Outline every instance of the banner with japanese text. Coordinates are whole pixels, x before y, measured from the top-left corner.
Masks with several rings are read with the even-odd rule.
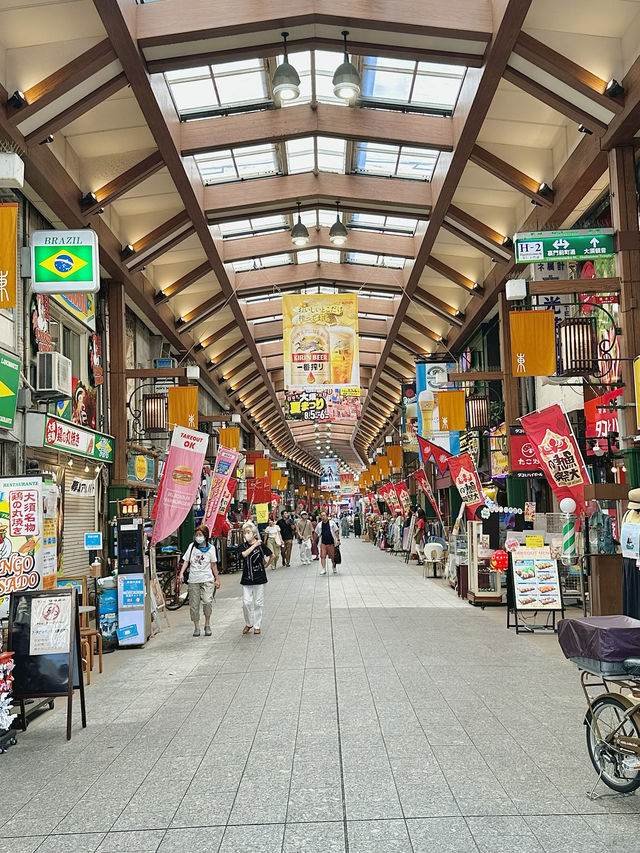
[[[18,203],[11,202],[9,203],[0,203],[0,308],[14,308],[17,304],[17,231]]]
[[[458,453],[460,448],[459,432],[452,430],[442,430],[440,425],[439,402],[440,392],[453,389],[453,384],[448,381],[448,373],[456,370],[455,362],[417,362],[416,367],[416,384],[418,435],[449,453]],[[423,446],[418,437],[418,443],[421,454]],[[424,463],[426,459],[424,457],[420,460]]]
[[[162,487],[157,494],[155,512],[155,523],[151,543],[152,547],[177,530],[186,517],[193,504],[199,486],[209,438],[207,434],[191,430],[178,426],[173,429],[169,452],[163,466]]]
[[[521,426],[514,425],[510,427],[510,453],[511,471],[518,478],[543,478],[545,477],[536,453],[536,449]]]
[[[205,511],[203,522],[211,530],[214,525],[224,497],[226,488],[230,479],[239,456],[238,452],[230,448],[219,446],[213,471],[210,490]]]
[[[379,515],[380,513],[377,500],[377,496],[373,493],[370,493],[366,496],[368,497],[372,513]]]
[[[229,505],[234,495],[237,480],[231,477],[226,484],[223,493],[213,526],[210,534],[214,537],[219,537],[222,533],[224,524],[226,520]]]
[[[309,390],[319,386],[348,387],[359,387],[360,379],[357,294],[338,293],[334,294],[282,294],[283,327],[284,379],[285,390],[298,389]]]
[[[623,388],[618,388],[585,402],[584,406],[586,426],[585,437],[593,440],[587,443],[587,455],[595,455],[596,448],[600,448],[605,454],[608,450],[607,436],[609,432],[619,432],[619,425],[618,412],[615,401],[623,396]]]
[[[468,452],[449,458],[449,466],[453,482],[457,489],[462,500],[466,505],[466,511],[468,520],[474,518],[476,509],[484,503],[484,498],[481,485],[475,464]]]
[[[556,373],[556,337],[555,314],[553,310],[509,311],[509,319],[511,339],[511,368],[513,376],[550,376]]]
[[[439,418],[439,427],[441,431],[464,431],[466,428],[466,419],[465,394],[464,390],[444,390],[439,392],[438,396]]]
[[[393,484],[388,484],[380,489],[379,493],[383,498],[391,512],[392,516],[398,512],[402,513],[402,508],[397,494]]]
[[[340,473],[340,495],[346,497],[353,496],[355,492],[355,481],[353,473]]]
[[[418,486],[426,496],[435,512],[438,519],[442,522],[442,518],[432,489],[425,471],[420,469],[411,474],[415,479]]]
[[[176,426],[182,426],[191,429],[196,429],[198,425],[198,386],[174,386],[168,388],[168,421],[170,429]]]
[[[560,405],[555,404],[520,418],[520,422],[530,442],[536,449],[537,456],[548,481],[558,501],[566,497],[574,498],[578,511],[587,511],[587,505],[584,496],[584,486],[590,479],[579,448],[566,415]]]
[[[361,415],[362,408],[358,392],[354,395],[348,392],[359,390],[352,388],[319,388],[314,390],[288,390],[284,392],[284,406],[285,420],[357,420]]]
[[[395,492],[404,518],[407,518],[411,509],[411,500],[406,481],[402,481],[394,484]]]
[[[449,460],[453,454],[449,452],[442,447],[430,441],[418,436],[417,440],[424,465],[430,458],[434,462],[441,476],[443,476],[449,467]]]

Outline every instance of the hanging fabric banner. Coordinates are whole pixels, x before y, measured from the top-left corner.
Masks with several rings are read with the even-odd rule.
[[[182,426],[192,430],[198,427],[198,386],[174,386],[168,388],[168,419],[169,427]]]
[[[481,485],[475,465],[469,453],[463,453],[458,456],[450,457],[449,466],[452,478],[462,500],[466,505],[467,519],[474,518],[476,509],[484,503],[484,498]]]
[[[585,438],[594,440],[587,447],[587,455],[598,455],[594,452],[598,448],[606,453],[608,449],[607,436],[609,432],[619,432],[619,420],[615,400],[623,395],[623,389],[619,388],[585,402],[584,407],[586,423]]]
[[[407,518],[411,509],[411,501],[406,481],[402,481],[393,485],[404,518]]]
[[[17,229],[18,203],[0,203],[0,308],[14,308],[17,304]]]
[[[203,521],[211,530],[214,526],[225,492],[226,487],[230,479],[239,456],[238,452],[227,447],[219,446],[214,467],[210,489]]]
[[[163,468],[162,487],[158,492],[155,509],[156,519],[151,542],[152,547],[178,529],[193,505],[196,494],[200,485],[202,469],[208,444],[209,435],[180,427],[174,427],[169,452]]]
[[[441,476],[444,475],[449,466],[449,460],[453,454],[436,444],[419,436],[417,438],[424,465],[430,458],[432,458]]]
[[[223,527],[227,517],[228,508],[234,494],[237,482],[238,481],[231,477],[225,486],[220,504],[211,533],[212,537],[220,537],[223,531]]]
[[[426,496],[435,512],[438,519],[442,522],[442,517],[432,489],[425,471],[420,469],[413,473],[412,475],[415,479],[417,484]]]
[[[377,500],[377,496],[373,493],[369,493],[367,496],[370,506],[370,511],[378,516],[380,514],[378,505]]]
[[[239,451],[240,447],[240,429],[237,427],[229,427],[225,428],[220,428],[218,434],[219,444],[223,445],[234,450]]]
[[[402,509],[395,488],[393,484],[388,484],[379,491],[383,498],[390,510],[393,516],[397,511],[402,513]]]
[[[514,377],[535,376],[550,376],[556,373],[556,339],[555,312],[551,310],[526,310],[524,311],[510,311],[509,317],[511,340],[512,363],[511,368]]]
[[[439,427],[441,431],[464,431],[466,426],[465,394],[464,390],[447,390],[438,392],[439,420]]]
[[[566,497],[574,498],[578,511],[588,511],[584,495],[584,486],[590,479],[574,435],[566,415],[560,405],[554,404],[546,408],[520,418],[520,422],[528,438],[536,451],[542,469],[558,501]]]
[[[448,373],[457,370],[455,362],[416,362],[417,422],[418,427],[417,435],[431,441],[453,454],[460,452],[459,432],[455,430],[442,430],[440,426],[439,401],[441,392],[455,389],[448,379]]]

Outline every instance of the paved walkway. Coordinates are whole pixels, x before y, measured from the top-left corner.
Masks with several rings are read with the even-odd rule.
[[[294,853],[436,853],[566,851],[638,851],[640,795],[589,802],[584,793],[595,779],[585,749],[582,698],[575,669],[550,650],[553,639],[514,635],[503,626],[504,611],[488,613],[461,602],[441,581],[423,580],[414,567],[351,538],[343,544],[344,563],[338,576],[318,576],[317,565],[277,570],[270,575],[262,636],[243,636],[238,575],[225,576],[215,612],[213,638],[192,639],[186,607],[173,617],[176,624],[141,650],[116,653],[122,664],[96,680],[88,690],[89,729],[76,727],[70,744],[64,740],[64,715],[59,711],[43,715],[1,760],[0,853]]]

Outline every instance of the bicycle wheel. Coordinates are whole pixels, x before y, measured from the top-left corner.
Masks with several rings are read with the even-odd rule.
[[[168,575],[163,584],[163,592],[165,599],[165,603],[168,610],[176,610],[183,606],[188,601],[188,584],[182,584],[180,589],[176,589],[177,585],[177,578],[173,575]]]
[[[637,717],[631,715],[620,725],[627,710],[635,704],[625,696],[616,694],[604,694],[594,701],[585,718],[586,728],[587,747],[590,759],[596,771],[606,785],[616,792],[625,793],[636,790],[640,785],[640,771],[624,768],[623,759],[631,753],[615,745],[618,736],[640,738],[640,723]],[[595,718],[601,737],[599,738],[594,723]]]

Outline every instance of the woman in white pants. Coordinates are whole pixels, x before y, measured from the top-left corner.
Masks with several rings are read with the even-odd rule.
[[[241,583],[243,590],[243,609],[245,625],[241,633],[246,634],[253,628],[254,634],[260,634],[264,600],[264,591],[267,580],[266,570],[272,559],[272,553],[266,545],[261,542],[257,528],[252,522],[248,522],[243,525],[243,531],[246,547],[242,552],[242,572]]]

